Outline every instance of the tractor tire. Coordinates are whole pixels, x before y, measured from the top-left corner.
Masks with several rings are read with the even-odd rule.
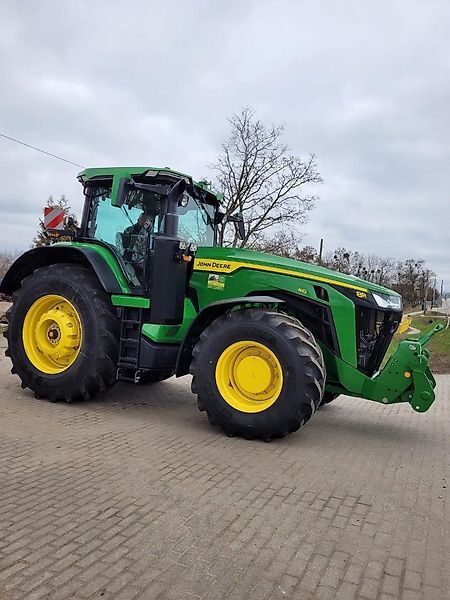
[[[334,401],[339,395],[339,394],[331,392],[327,392],[325,391],[321,402],[319,408]]]
[[[145,372],[140,376],[139,385],[145,385],[153,383],[161,382],[168,379],[174,375],[174,370],[163,370],[161,371],[151,371]]]
[[[63,400],[69,402],[88,399],[115,384],[119,347],[119,322],[109,297],[94,274],[86,268],[71,264],[55,264],[40,268],[22,281],[21,288],[13,294],[13,307],[7,312],[8,327],[4,335],[7,339],[8,345],[6,352],[13,364],[12,373],[20,376],[22,388],[31,388],[37,398],[47,398],[51,401]]]
[[[220,425],[228,436],[240,435],[247,439],[259,438],[265,441],[282,437],[306,424],[319,406],[323,393],[325,381],[325,369],[321,351],[310,332],[297,320],[282,314],[261,309],[242,309],[232,311],[214,320],[203,332],[194,348],[190,371],[193,376],[192,391],[198,395],[198,408],[206,412],[211,425]]]

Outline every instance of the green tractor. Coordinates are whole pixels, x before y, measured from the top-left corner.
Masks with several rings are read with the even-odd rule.
[[[430,353],[423,347],[429,338],[403,341],[381,371],[380,366],[402,318],[401,296],[379,285],[313,265],[243,249],[216,247],[216,229],[226,216],[220,210],[220,195],[213,192],[205,182],[194,182],[192,178],[164,167],[86,169],[78,175],[86,195],[81,224],[51,245],[32,249],[19,257],[2,280],[0,291],[13,297],[13,305],[8,314],[7,353],[24,388],[30,388],[37,397],[70,402],[89,399],[120,381],[147,384],[192,373],[192,390],[212,424],[221,426],[226,434],[268,440],[291,433],[307,423],[318,408],[341,394],[365,398],[386,404],[409,402],[415,411],[425,412],[434,400],[435,381],[427,365]],[[243,220],[236,215],[226,217],[242,235]]]

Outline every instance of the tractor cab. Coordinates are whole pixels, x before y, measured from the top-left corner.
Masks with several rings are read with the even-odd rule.
[[[194,183],[190,177],[167,169],[132,169],[87,169],[78,176],[84,186],[85,202],[80,234],[81,238],[107,245],[114,252],[133,287],[146,289],[150,288],[149,275],[157,237],[166,236],[178,237],[187,247],[204,246],[213,246],[219,206],[219,195],[212,192],[206,182]]]

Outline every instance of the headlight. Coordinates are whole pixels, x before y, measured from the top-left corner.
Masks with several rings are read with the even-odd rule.
[[[402,301],[400,296],[378,293],[372,292],[372,295],[376,303],[380,308],[398,310],[402,310]]]

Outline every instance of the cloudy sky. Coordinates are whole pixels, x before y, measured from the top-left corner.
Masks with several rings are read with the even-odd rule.
[[[321,197],[306,227],[304,241],[316,247],[323,236],[326,250],[341,245],[360,251],[399,258],[423,257],[450,289],[450,6],[449,0],[292,0],[208,0],[122,1],[0,0],[0,131],[86,166],[142,164],[170,166],[198,177],[209,176],[208,169],[228,132],[227,118],[244,106],[254,106],[263,122],[285,125],[285,142],[300,156],[315,152],[324,183],[316,191]],[[23,250],[30,244],[45,198],[65,193],[79,214],[82,198],[76,168],[0,138],[0,248]]]

